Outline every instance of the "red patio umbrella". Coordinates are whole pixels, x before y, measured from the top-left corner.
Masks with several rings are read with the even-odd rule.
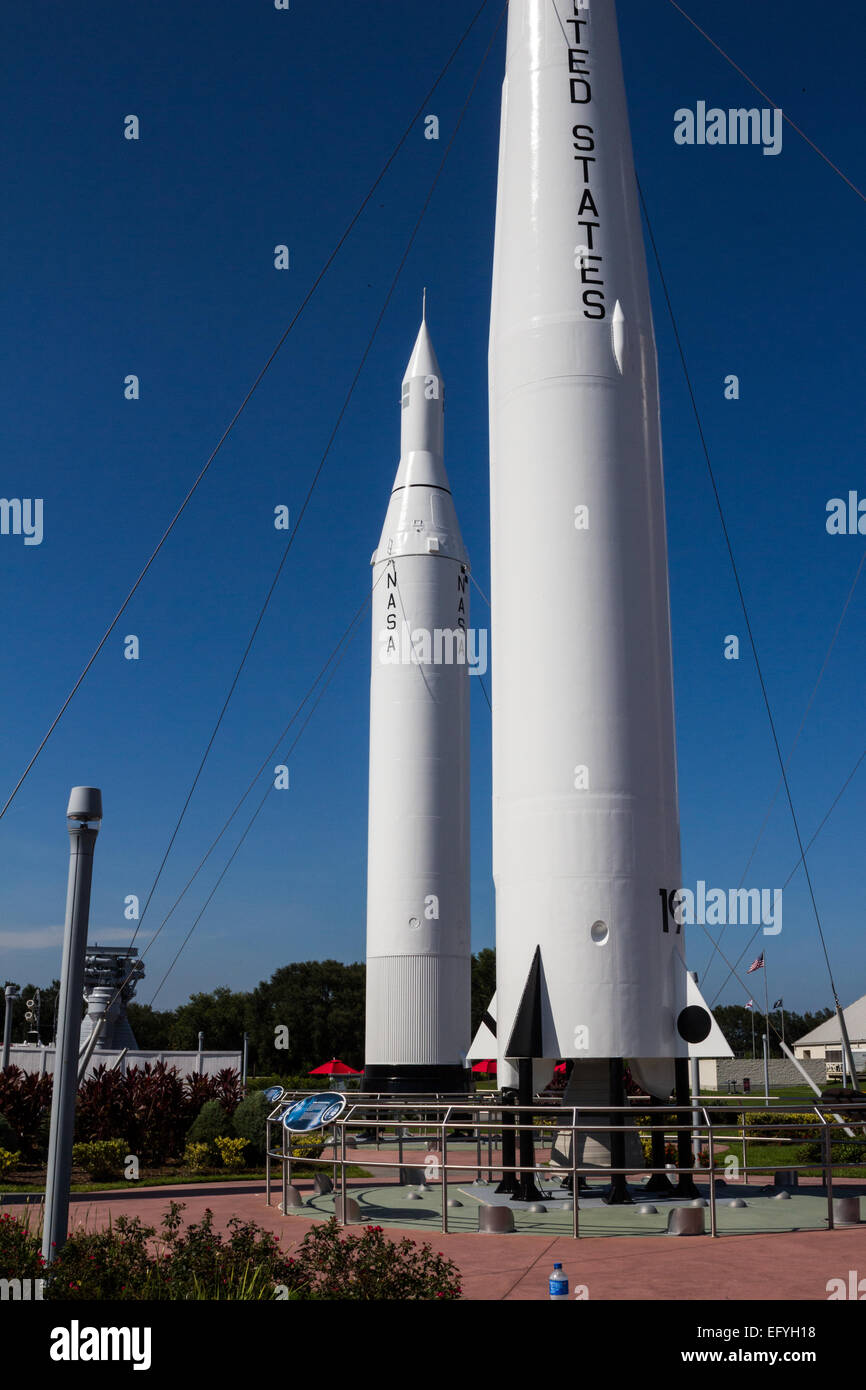
[[[472,1072],[478,1074],[490,1076],[495,1076],[497,1073],[497,1064],[496,1060],[482,1060],[473,1065]]]
[[[330,1061],[322,1064],[311,1071],[309,1075],[345,1076],[348,1075],[361,1075],[361,1072],[355,1070],[350,1067],[338,1059],[335,1058]]]

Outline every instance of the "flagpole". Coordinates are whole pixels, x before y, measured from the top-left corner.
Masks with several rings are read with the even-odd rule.
[[[752,1027],[752,1060],[756,1060],[755,1037],[754,1005],[750,1011]]]
[[[764,979],[765,1005],[765,1022],[767,1030],[768,1043],[769,1045],[770,1029],[769,1009],[768,994],[768,975],[766,959],[766,953],[762,952],[763,969]]]
[[[783,1004],[780,1009],[781,1015],[781,1032],[782,1042],[785,1043],[785,1016]]]

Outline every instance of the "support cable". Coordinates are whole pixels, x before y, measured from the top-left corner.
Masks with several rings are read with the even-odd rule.
[[[129,604],[232,430],[324,278],[417,122],[423,114],[431,97],[441,82],[489,1],[483,0],[432,86],[427,93],[332,251],[278,342],[245,395],[180,505],[91,655],[30,760],[0,810],[0,820],[4,816],[125,610]]]

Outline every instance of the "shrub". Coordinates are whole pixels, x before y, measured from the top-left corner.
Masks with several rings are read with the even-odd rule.
[[[183,1203],[170,1202],[159,1233],[136,1218],[120,1217],[103,1231],[73,1233],[47,1270],[43,1270],[38,1238],[13,1216],[0,1215],[0,1278],[48,1276],[44,1298],[55,1301],[235,1299],[262,1300],[276,1297],[369,1300],[455,1300],[461,1296],[460,1272],[453,1262],[406,1237],[398,1243],[386,1240],[380,1227],[368,1227],[360,1234],[342,1233],[335,1220],[308,1230],[293,1259],[283,1254],[276,1236],[252,1223],[231,1218],[226,1235],[213,1231],[213,1213],[207,1209],[201,1221],[182,1228]]]
[[[219,1071],[214,1079],[215,1087],[215,1096],[220,1101],[228,1115],[232,1116],[241,1099],[241,1081],[239,1073],[231,1068],[224,1068]]]
[[[9,1213],[2,1213],[0,1217],[0,1277],[4,1279],[38,1277],[42,1274],[42,1261],[39,1238],[30,1232],[26,1222]]]
[[[854,1142],[848,1141],[831,1144],[831,1164],[836,1165],[853,1165],[866,1163],[866,1141]],[[794,1151],[794,1158],[797,1163],[820,1166],[824,1161],[822,1145],[819,1141],[801,1146]]]
[[[325,1131],[320,1130],[303,1133],[290,1133],[290,1139],[292,1156],[298,1158],[315,1158],[320,1157],[325,1146],[326,1136]]]
[[[205,1171],[210,1165],[210,1147],[207,1143],[189,1142],[185,1147],[183,1159],[185,1166],[195,1172]]]
[[[47,1117],[50,1110],[52,1091],[52,1079],[49,1075],[40,1076],[34,1073],[24,1073],[21,1068],[12,1065],[0,1071],[0,1111],[6,1118],[17,1137],[16,1141],[28,1156],[38,1156],[44,1131],[41,1122]]]
[[[215,1153],[217,1137],[231,1137],[233,1133],[232,1119],[227,1114],[217,1099],[213,1099],[206,1102],[188,1130],[187,1143],[205,1143],[211,1153]]]
[[[190,1117],[184,1086],[176,1069],[161,1063],[132,1068],[124,1075],[101,1066],[79,1087],[76,1117],[76,1137],[81,1141],[108,1139],[119,1133],[127,1135],[131,1151],[137,1154],[144,1165],[159,1166],[169,1157],[179,1156]]]
[[[247,1083],[247,1092],[260,1091],[279,1084],[286,1092],[305,1091],[319,1091],[328,1088],[328,1078],[301,1075],[281,1076],[274,1073],[259,1077],[249,1077]]]
[[[778,1138],[796,1141],[809,1141],[815,1139],[820,1122],[817,1116],[808,1112],[778,1113],[748,1110],[746,1114],[746,1128],[752,1138]],[[792,1125],[794,1128],[781,1128],[782,1125]],[[738,1127],[732,1120],[732,1128]]]
[[[73,1144],[73,1164],[86,1170],[94,1180],[119,1178],[123,1175],[124,1161],[130,1149],[125,1139],[110,1139]]]
[[[640,1140],[647,1166],[652,1166],[652,1152],[651,1135],[640,1135]],[[671,1163],[676,1165],[678,1152],[676,1143],[666,1142],[664,1150],[664,1160],[665,1164]]]
[[[13,1149],[19,1144],[19,1137],[13,1127],[9,1122],[4,1115],[0,1114],[0,1148]]]
[[[148,1241],[155,1233],[154,1228],[143,1226],[139,1218],[120,1216],[104,1230],[95,1232],[76,1232],[66,1242],[48,1267],[49,1280],[43,1296],[50,1300],[124,1300],[142,1298],[154,1260],[148,1249]]]
[[[341,1233],[336,1220],[309,1229],[295,1255],[291,1285],[305,1295],[329,1299],[373,1300],[385,1299],[414,1300],[457,1300],[461,1295],[459,1267],[426,1244],[420,1247],[407,1237],[398,1243],[386,1240],[380,1227],[369,1226],[359,1235]]]
[[[267,1118],[273,1107],[264,1097],[261,1092],[257,1091],[241,1101],[233,1115],[233,1128],[235,1133],[249,1142],[250,1148],[250,1156],[260,1160],[265,1157]]]
[[[289,1286],[293,1276],[292,1263],[283,1255],[276,1237],[253,1224],[231,1218],[228,1237],[213,1231],[213,1213],[208,1209],[200,1222],[181,1228],[182,1203],[171,1202],[163,1221],[158,1247],[154,1250],[155,1228],[142,1225],[140,1218],[119,1217],[114,1226],[100,1232],[73,1234],[52,1263],[46,1298],[54,1300],[176,1300],[229,1298],[274,1299],[276,1285]]]
[[[220,1155],[224,1167],[230,1170],[239,1170],[245,1166],[244,1151],[249,1142],[247,1139],[234,1137],[217,1137],[215,1143]]]
[[[188,1073],[184,1079],[184,1093],[189,1124],[197,1116],[202,1107],[208,1100],[216,1099],[216,1085],[213,1076],[196,1073]]]
[[[81,1143],[109,1140],[118,1134],[130,1134],[134,1141],[136,1135],[136,1126],[130,1123],[129,1098],[130,1089],[126,1077],[118,1071],[108,1071],[105,1065],[100,1065],[78,1088],[75,1119],[75,1138]]]
[[[10,1151],[4,1148],[0,1148],[0,1178],[4,1177],[13,1169],[17,1166],[21,1159],[21,1151]]]

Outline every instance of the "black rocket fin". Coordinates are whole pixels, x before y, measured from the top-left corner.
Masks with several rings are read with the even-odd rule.
[[[527,978],[505,1055],[510,1058],[537,1058],[543,1055],[541,1003],[541,984],[542,970],[540,946],[537,946]]]

